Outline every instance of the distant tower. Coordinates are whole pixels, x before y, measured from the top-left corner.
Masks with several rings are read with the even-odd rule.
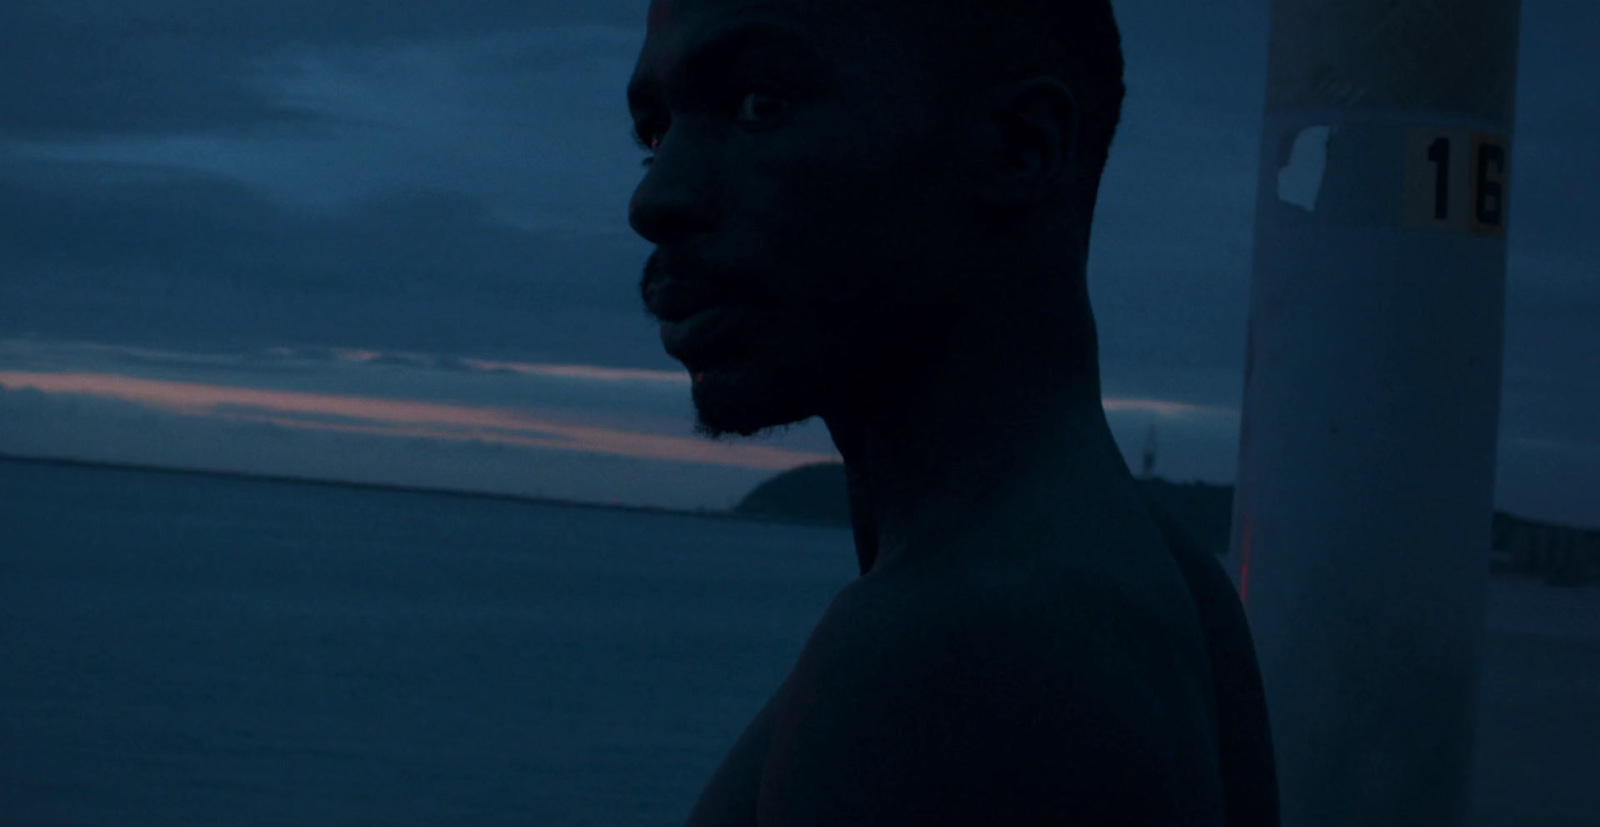
[[[1142,477],[1148,479],[1152,477],[1156,465],[1157,453],[1157,429],[1153,423],[1149,429],[1142,457]]]

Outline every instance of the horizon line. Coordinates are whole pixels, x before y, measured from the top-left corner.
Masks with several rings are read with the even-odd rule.
[[[774,522],[819,527],[836,528],[839,524],[743,512],[730,508],[687,509],[619,502],[602,502],[470,489],[421,486],[389,483],[180,466],[165,466],[128,462],[93,460],[69,457],[29,456],[0,451],[0,462],[106,470],[115,470],[330,487],[388,492],[499,500],[556,507],[608,510],[738,520],[769,523]]]
[[[507,501],[542,506],[661,514],[826,528],[849,529],[850,524],[752,512],[741,512],[734,508],[707,508],[687,509],[618,502],[602,502],[471,489],[435,487],[364,481],[179,466],[165,466],[128,462],[84,459],[72,457],[27,456],[0,451],[0,462],[180,475],[378,491]],[[1586,532],[1600,532],[1600,528],[1529,518],[1494,506],[1492,514],[1530,524]],[[1198,480],[1179,482],[1158,476],[1142,477],[1135,475],[1136,481],[1153,481],[1175,486],[1205,486],[1234,489],[1234,483],[1214,483]],[[843,465],[842,461],[821,461],[778,472],[773,478],[784,475],[798,468],[820,465]]]

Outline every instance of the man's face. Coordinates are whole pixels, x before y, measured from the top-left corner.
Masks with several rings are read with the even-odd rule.
[[[628,94],[636,130],[654,151],[648,169],[629,206],[631,227],[658,248],[647,264],[641,290],[650,311],[663,321],[663,346],[690,369],[700,432],[710,435],[750,434],[834,411],[850,411],[891,388],[912,366],[936,357],[945,317],[956,302],[951,251],[963,228],[959,164],[926,75],[914,69],[907,35],[841,10],[858,4],[792,0],[657,0]],[[706,306],[736,310],[693,315]]]

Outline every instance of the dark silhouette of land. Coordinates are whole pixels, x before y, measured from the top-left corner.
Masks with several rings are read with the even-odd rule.
[[[0,454],[0,462],[39,464],[92,469],[107,469],[245,480],[253,480],[348,489],[394,491],[457,497],[501,500],[570,508],[610,510],[625,512],[671,514],[716,519],[729,519],[773,521],[779,518],[720,509],[679,509],[656,506],[595,502],[494,492],[381,483],[334,480],[317,478],[194,468],[165,467],[133,463],[108,462],[71,458],[43,457]]]
[[[1579,585],[1600,584],[1600,531],[1536,521],[1496,510],[1492,525],[1493,571],[1498,574],[1533,576],[1554,585]],[[778,475],[756,487],[734,510],[738,513],[758,518],[782,520],[808,524],[850,526],[850,515],[842,463],[819,463],[796,468]],[[1218,555],[1227,554],[1232,514],[1233,486],[1198,482],[1176,483],[1157,478],[1144,478],[1139,481],[1153,505],[1173,518],[1203,547]]]
[[[590,502],[511,494],[185,468],[0,454],[0,461],[204,476],[226,479],[245,479],[355,489],[389,490],[459,497],[495,499],[562,507],[782,523],[842,529],[851,527],[842,463],[815,463],[780,473],[755,487],[732,509],[678,509],[653,506]],[[1501,576],[1529,577],[1560,586],[1600,585],[1600,531],[1539,521],[1496,510],[1492,525],[1492,572]],[[1189,532],[1199,545],[1220,556],[1227,552],[1232,514],[1233,486],[1194,481],[1177,483],[1157,478],[1140,479],[1150,499]]]

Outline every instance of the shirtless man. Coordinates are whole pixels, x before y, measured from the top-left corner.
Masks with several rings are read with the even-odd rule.
[[[786,680],[731,750],[694,807],[689,824],[836,827],[843,825],[1276,825],[1276,785],[1259,676],[1239,600],[1219,564],[1151,510],[1114,442],[1102,411],[1095,329],[1084,276],[1094,202],[1123,96],[1121,45],[1108,0],[655,0],[627,100],[649,168],[628,207],[631,226],[655,246],[640,289],[668,352],[690,370],[700,433],[745,436],[820,416],[845,460],[860,576],[835,597]]]

